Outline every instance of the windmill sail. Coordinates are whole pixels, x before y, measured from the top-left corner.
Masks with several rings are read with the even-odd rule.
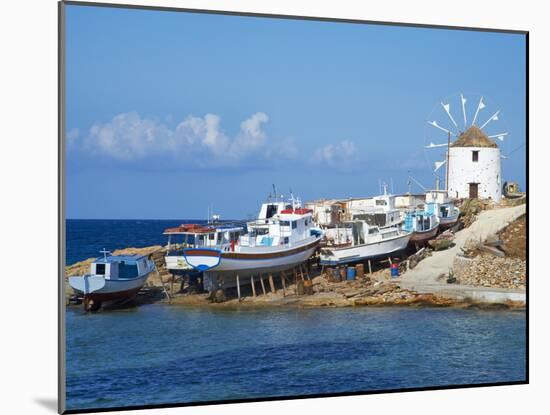
[[[465,99],[462,93],[460,95],[461,99],[463,116],[464,124],[464,128],[468,127],[467,126],[467,118],[466,114],[465,105],[467,101],[466,97]]]
[[[509,135],[508,134],[508,132],[503,132],[505,133],[493,134],[495,135],[490,135],[489,138],[495,138],[501,140],[499,141],[504,141],[505,136]]]
[[[448,116],[451,121],[458,131],[458,126],[452,115],[450,111],[450,105],[449,103],[445,104],[441,103],[441,104]]]
[[[436,122],[438,121],[428,121],[428,125],[429,124],[449,134],[453,134],[454,135],[451,131],[441,126]]]
[[[437,161],[433,164],[435,164],[435,168],[434,172],[435,172],[441,168],[442,166],[446,164],[446,160],[444,161]]]
[[[495,121],[499,119],[498,116],[500,112],[500,110],[498,110],[479,128],[482,129],[488,125],[491,121]]]
[[[434,148],[445,147],[449,144],[446,143],[440,144],[435,144],[432,142],[430,142],[430,144],[424,147],[427,149]]]
[[[483,102],[483,97],[481,97],[477,108],[472,122],[472,125],[474,125],[478,115],[479,111],[486,107],[486,106]]]

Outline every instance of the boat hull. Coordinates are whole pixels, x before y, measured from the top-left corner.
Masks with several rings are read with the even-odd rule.
[[[140,277],[129,280],[109,280],[96,275],[90,275],[74,277],[69,277],[69,283],[76,293],[83,295],[86,298],[101,302],[121,299],[133,297],[144,285],[148,277],[149,273]]]
[[[202,249],[186,249],[186,261],[197,270],[204,269],[203,280],[204,290],[211,291],[220,288],[231,288],[237,285],[237,275],[239,275],[239,281],[241,285],[250,284],[250,276],[257,276],[255,280],[258,281],[259,275],[284,271],[303,263],[310,258],[319,245],[320,238],[316,238],[311,241],[300,246],[261,252],[226,252],[220,253],[218,264],[204,270],[205,266],[213,263],[212,258],[213,254],[209,253],[205,257]]]
[[[440,219],[440,228],[445,229],[447,229],[453,226],[457,223],[458,219],[458,214],[457,216],[444,218],[442,217],[438,218]]]
[[[325,248],[321,250],[321,257],[320,264],[328,266],[335,266],[345,264],[358,262],[370,259],[385,257],[390,254],[404,250],[407,246],[411,236],[408,232],[407,234],[387,240],[363,245],[340,248]]]
[[[413,232],[410,239],[410,243],[413,244],[418,244],[427,243],[428,240],[432,239],[436,236],[438,231],[439,225],[431,229],[426,231],[417,231]]]

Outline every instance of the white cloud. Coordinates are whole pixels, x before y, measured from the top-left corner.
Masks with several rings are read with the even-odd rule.
[[[360,158],[357,146],[352,142],[348,140],[344,140],[335,144],[329,144],[319,148],[314,152],[313,161],[318,164],[344,171],[348,171],[353,170],[359,167],[358,165]]]
[[[117,115],[108,122],[94,124],[85,138],[78,143],[78,147],[85,151],[123,161],[140,160],[157,156],[168,156],[180,161],[198,166],[211,166],[222,167],[233,166],[244,159],[253,155],[255,159],[262,158],[267,159],[278,152],[282,144],[286,146],[286,158],[297,153],[293,141],[270,142],[263,126],[270,120],[266,113],[260,112],[255,113],[241,123],[239,132],[233,137],[226,135],[221,127],[221,118],[214,114],[207,114],[203,117],[189,116],[172,128],[159,121],[141,116],[134,111]]]
[[[265,145],[266,141],[266,135],[262,128],[262,124],[266,123],[270,118],[263,112],[257,112],[248,119],[242,122],[240,132],[234,143],[233,150],[234,152],[243,151],[253,151]]]
[[[66,137],[68,145],[70,146],[75,144],[78,139],[80,135],[80,132],[78,128],[73,128],[66,133]]]

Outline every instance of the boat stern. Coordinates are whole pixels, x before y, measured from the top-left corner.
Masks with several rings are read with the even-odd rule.
[[[221,251],[216,249],[206,248],[187,248],[183,250],[184,258],[188,265],[201,272],[217,267],[220,263],[221,259]]]

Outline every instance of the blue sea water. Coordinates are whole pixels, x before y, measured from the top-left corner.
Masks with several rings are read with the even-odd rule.
[[[291,309],[224,311],[180,307],[155,304],[129,310],[85,315],[79,311],[67,311],[67,405],[69,409],[108,407],[300,395],[497,382],[522,381],[526,376],[525,333],[525,316],[524,312],[421,308]]]
[[[166,244],[167,239],[163,232],[166,228],[178,226],[183,223],[205,223],[205,221],[173,220],[99,220],[77,219],[67,219],[66,224],[66,264],[69,265],[99,255],[99,251],[104,248],[111,251],[128,247],[141,247]]]
[[[104,408],[109,407],[316,394],[526,380],[525,335],[526,318],[524,312],[421,308],[362,308],[328,309],[214,310],[153,304],[129,309],[84,315],[79,308],[68,308],[66,322],[67,409]],[[102,247],[112,250],[129,246],[144,246],[166,243],[162,233],[166,227],[175,226],[185,221],[89,220],[67,220],[67,264],[95,256]]]

